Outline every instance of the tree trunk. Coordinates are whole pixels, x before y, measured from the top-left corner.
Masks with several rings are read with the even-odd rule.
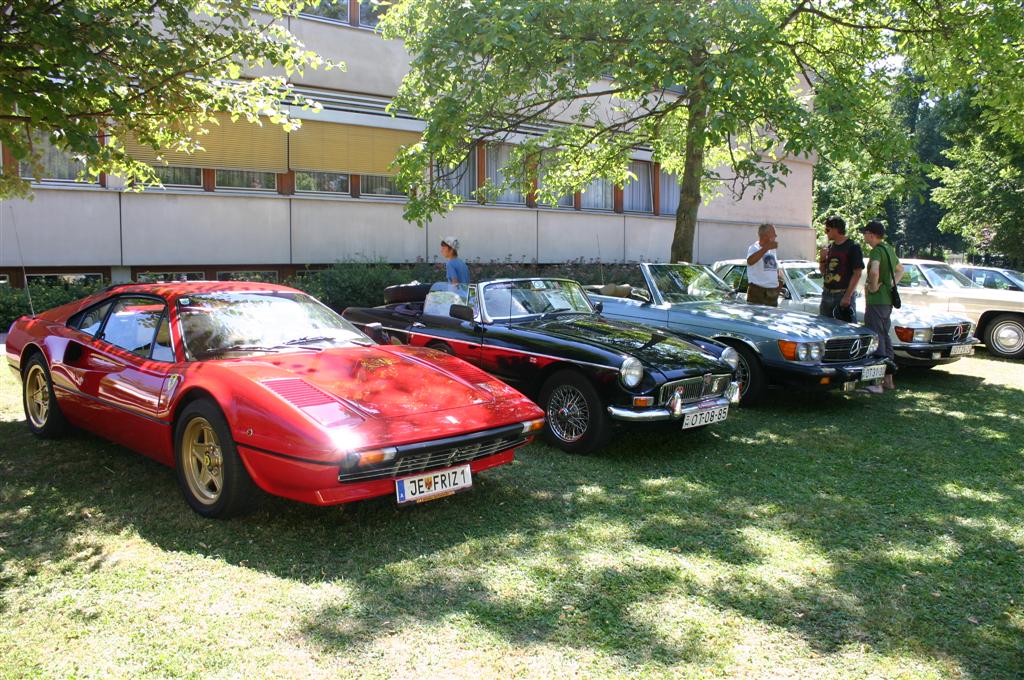
[[[670,258],[671,262],[694,262],[694,249],[698,212],[701,201],[701,189],[700,185],[703,173],[706,123],[708,114],[703,95],[705,85],[703,81],[699,81],[699,86],[689,90],[688,119],[687,125],[684,172],[680,184],[680,197],[676,214],[675,227]]]

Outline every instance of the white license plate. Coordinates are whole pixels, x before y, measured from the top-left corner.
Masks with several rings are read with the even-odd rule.
[[[863,368],[861,379],[865,381],[877,379],[884,377],[886,370],[886,366],[884,365],[868,366]]]
[[[958,356],[969,355],[973,354],[974,345],[965,344],[963,345],[956,345],[952,346],[950,352],[950,356]]]
[[[461,466],[429,472],[402,478],[396,480],[396,497],[399,505],[423,502],[450,495],[472,486],[471,468],[469,464]]]
[[[726,420],[729,406],[725,406],[715,407],[690,413],[684,415],[682,429],[686,429],[699,426],[710,424]]]

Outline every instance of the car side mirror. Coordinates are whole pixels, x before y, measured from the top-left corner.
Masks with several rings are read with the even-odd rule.
[[[780,290],[780,294],[783,299],[790,300],[792,299],[792,295],[787,287],[782,286]]]
[[[630,295],[633,298],[639,300],[645,304],[649,304],[651,301],[651,297],[648,291],[641,289],[633,288]]]
[[[378,322],[373,322],[365,325],[363,331],[368,336],[377,344],[388,344],[383,330],[382,324]]]
[[[596,311],[596,312],[600,313],[603,312],[603,303],[602,301],[598,301],[594,303],[594,307]]]
[[[456,304],[451,304],[449,311],[449,315],[453,318],[469,322],[474,321],[474,314],[473,309],[470,305]]]

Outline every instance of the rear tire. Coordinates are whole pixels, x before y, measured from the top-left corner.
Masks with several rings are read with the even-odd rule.
[[[1015,359],[1024,358],[1024,317],[1012,314],[1004,314],[995,318],[985,327],[984,340],[989,351],[996,356],[1003,358]]]
[[[195,512],[207,518],[226,518],[244,513],[250,509],[256,495],[256,487],[238,454],[227,423],[218,406],[209,399],[198,399],[185,407],[175,427],[175,456],[178,482],[186,501]]]
[[[35,435],[42,438],[57,438],[67,430],[67,422],[57,402],[53,388],[51,376],[44,357],[40,354],[34,354],[28,361],[24,369],[22,382],[23,388],[23,406],[29,430]]]
[[[543,436],[547,442],[570,453],[583,454],[593,453],[607,444],[610,437],[609,417],[595,388],[586,377],[572,370],[560,370],[547,379],[540,392],[539,402],[545,412],[546,419]]]

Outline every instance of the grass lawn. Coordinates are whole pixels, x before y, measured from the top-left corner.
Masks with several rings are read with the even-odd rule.
[[[389,499],[325,509],[269,498],[255,514],[230,522],[203,521],[182,502],[172,470],[80,431],[58,442],[38,442],[25,430],[18,386],[4,366],[0,387],[0,677],[78,676],[327,677],[707,677],[1023,677],[1024,664],[1024,363],[996,361],[983,353],[949,367],[897,376],[902,390],[892,394],[807,396],[778,391],[764,407],[734,412],[727,422],[697,433],[624,431],[602,455],[577,458],[537,444],[521,452],[515,465],[480,474],[469,493],[400,512]]]

